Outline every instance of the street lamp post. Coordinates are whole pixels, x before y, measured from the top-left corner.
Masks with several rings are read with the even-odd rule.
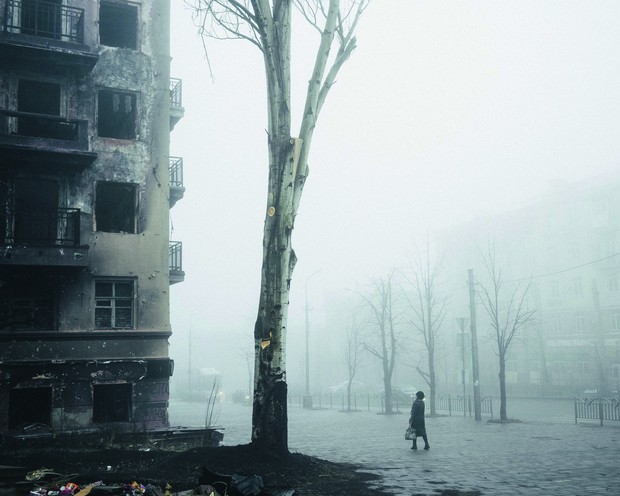
[[[465,367],[465,336],[464,329],[468,319],[462,318],[456,318],[457,322],[460,328],[461,334],[461,352],[462,364],[461,377],[463,392],[463,411],[465,417],[466,415],[465,401],[466,391],[466,387],[465,378],[466,374]]]
[[[468,278],[470,305],[470,317],[471,321],[470,325],[471,337],[472,365],[472,372],[474,399],[475,421],[481,421],[481,396],[479,374],[479,368],[476,321],[475,294],[473,269],[468,269]]]
[[[308,284],[311,278],[321,270],[319,269],[313,273],[306,279],[305,286],[305,358],[305,394],[303,398],[303,407],[309,409],[313,409],[313,403],[312,396],[310,392],[310,388],[309,345],[309,316],[308,293]]]

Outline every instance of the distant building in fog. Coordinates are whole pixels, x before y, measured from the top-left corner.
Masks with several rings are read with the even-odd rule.
[[[118,431],[146,431],[168,426],[169,379],[173,369],[167,348],[170,335],[169,285],[183,280],[180,243],[169,241],[169,209],[183,194],[181,160],[169,156],[169,133],[183,113],[179,80],[170,79],[169,2],[150,0],[127,2],[123,0],[0,0],[0,283],[0,434],[17,430],[25,424],[45,424],[56,432],[110,429]]]
[[[446,268],[443,273],[456,286],[465,284],[468,268],[473,268],[478,281],[488,281],[482,262],[482,252],[487,249],[488,241],[494,242],[498,265],[503,268],[503,280],[508,281],[533,277],[527,307],[536,310],[535,325],[525,329],[509,354],[506,377],[509,395],[569,395],[597,391],[607,393],[619,390],[620,382],[620,177],[607,178],[559,187],[519,209],[477,219],[469,224],[442,233],[439,242],[439,252],[445,252]],[[477,307],[479,341],[482,349],[482,387],[491,393],[497,386],[497,362],[492,342],[483,339],[491,334],[483,307],[478,300]],[[466,286],[449,295],[460,311],[451,317],[469,317]],[[460,352],[455,346],[452,350],[454,370],[447,373],[451,383],[456,381],[461,366]],[[507,281],[505,291],[512,286]],[[466,357],[466,369],[471,370]]]

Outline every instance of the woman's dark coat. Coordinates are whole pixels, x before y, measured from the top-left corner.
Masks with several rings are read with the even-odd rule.
[[[411,410],[411,415],[409,421],[410,426],[416,431],[416,436],[422,436],[425,432],[425,420],[424,415],[425,407],[423,399],[416,399],[413,403]]]

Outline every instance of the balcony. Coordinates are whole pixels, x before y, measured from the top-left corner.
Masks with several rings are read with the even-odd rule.
[[[169,175],[170,197],[169,201],[171,209],[176,203],[176,202],[183,198],[185,190],[183,182],[183,157],[169,157]]]
[[[0,214],[0,265],[60,266],[71,267],[87,267],[88,246],[80,246],[80,209],[70,208],[41,208],[22,206],[13,206],[5,205]]]
[[[5,161],[17,162],[27,162],[39,164],[43,162],[76,168],[83,168],[91,164],[98,155],[93,152],[89,152],[88,131],[88,121],[77,119],[69,119],[57,116],[14,111],[0,109],[0,150],[2,156],[0,163]]]
[[[185,277],[185,273],[182,268],[182,242],[178,241],[169,241],[169,274],[170,284],[174,284],[179,282],[183,282]]]
[[[184,108],[182,104],[182,80],[175,78],[170,78],[170,130],[173,130],[175,126],[184,115]]]
[[[6,0],[4,15],[3,30],[0,34],[0,59],[4,64],[19,68],[29,68],[34,64],[42,72],[61,73],[69,71],[85,74],[92,70],[98,59],[98,55],[90,52],[90,47],[84,44],[84,9],[62,5],[57,2],[48,2],[40,0]]]

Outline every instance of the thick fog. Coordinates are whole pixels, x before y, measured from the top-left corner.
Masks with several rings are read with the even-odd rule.
[[[345,335],[352,325],[362,330],[361,341],[372,341],[368,308],[361,295],[372,297],[372,281],[394,272],[402,350],[398,357],[393,383],[427,388],[415,366],[425,359],[424,349],[414,338],[401,289],[411,291],[409,260],[417,245],[424,252],[428,238],[433,260],[443,259],[444,269],[437,282],[440,299],[446,298],[447,311],[438,343],[438,392],[455,392],[458,382],[457,317],[469,317],[466,269],[473,268],[481,281],[487,281],[476,248],[495,238],[497,258],[506,266],[506,278],[519,279],[588,263],[597,258],[585,248],[567,263],[538,261],[529,265],[513,256],[519,240],[527,238],[527,249],[543,246],[558,234],[553,228],[571,221],[567,216],[543,227],[544,209],[534,215],[537,228],[522,238],[505,230],[524,228],[515,219],[532,205],[549,204],[548,196],[573,185],[608,185],[620,162],[618,142],[620,107],[620,3],[614,1],[525,0],[446,2],[402,0],[374,0],[359,24],[357,49],[343,67],[320,115],[309,159],[310,170],[293,235],[293,246],[299,259],[292,281],[287,344],[289,390],[299,392],[305,389],[305,334],[310,336],[310,389],[317,393],[346,380]],[[224,391],[248,388],[247,356],[253,349],[252,334],[257,311],[267,180],[265,80],[261,55],[254,45],[240,41],[207,41],[208,60],[184,0],[172,0],[172,77],[182,78],[185,115],[171,134],[171,155],[184,157],[185,197],[171,209],[171,239],[182,241],[185,282],[171,286],[172,354],[176,364],[173,385],[177,389],[187,384],[189,360],[192,368],[213,368],[221,372]],[[293,129],[297,129],[318,36],[297,16],[293,26]],[[495,392],[497,367],[482,306],[478,304],[482,382],[488,393]],[[383,387],[379,362],[367,354],[357,379],[371,392]],[[584,292],[590,294],[590,281],[584,275]],[[528,302],[535,307],[535,290]]]

